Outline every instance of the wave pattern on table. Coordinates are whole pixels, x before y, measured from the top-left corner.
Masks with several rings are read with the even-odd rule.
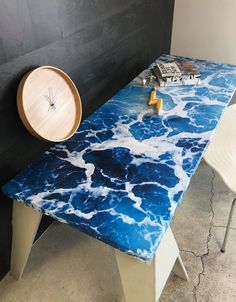
[[[215,129],[222,113],[231,99],[236,87],[236,66],[211,63],[199,60],[191,60],[200,68],[202,81],[200,85],[158,88],[157,97],[163,98],[163,116],[157,116],[152,107],[147,106],[151,85],[145,87],[141,86],[141,77],[147,77],[150,71],[146,70],[82,123],[77,132],[69,141],[55,145],[4,186],[3,190],[9,196],[41,211],[62,222],[67,223],[94,237],[103,241],[133,256],[148,262],[151,261],[165,231],[169,225],[177,207],[202,156],[203,152]],[[185,59],[166,55],[160,58],[163,61],[181,60]]]

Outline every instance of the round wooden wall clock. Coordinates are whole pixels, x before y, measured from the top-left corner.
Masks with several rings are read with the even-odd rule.
[[[80,96],[76,87],[71,79],[60,69],[50,66],[43,66],[28,72],[22,79],[18,87],[17,94],[17,103],[18,111],[22,121],[27,129],[35,136],[41,139],[53,142],[58,142],[66,140],[74,134],[80,124],[82,112],[82,108]]]

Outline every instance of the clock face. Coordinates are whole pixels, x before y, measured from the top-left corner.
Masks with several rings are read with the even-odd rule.
[[[38,68],[27,74],[20,84],[18,90],[18,95],[17,100],[19,112],[23,122],[30,132],[39,137],[51,141],[62,141],[70,137],[78,128],[81,118],[81,104],[80,97],[76,88],[71,79],[63,72],[55,67],[46,66]]]

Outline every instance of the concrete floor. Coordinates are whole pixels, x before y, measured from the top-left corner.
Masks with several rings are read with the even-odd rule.
[[[229,210],[233,195],[225,186],[219,176],[214,173],[203,161],[196,172],[172,223],[172,229],[177,241],[190,278],[189,284],[173,275],[169,279],[159,302],[201,302],[236,301],[236,217],[234,216],[226,254],[220,253],[220,246],[223,238]],[[0,302],[7,302],[125,302],[113,251],[110,247],[85,235],[67,226],[55,223],[50,229],[34,246],[24,274],[22,280],[17,282],[7,275],[0,285]]]

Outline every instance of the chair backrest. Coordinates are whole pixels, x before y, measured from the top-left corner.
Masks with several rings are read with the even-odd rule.
[[[224,113],[215,132],[209,147],[213,147],[214,145],[216,148],[215,144],[217,144],[217,148],[227,148],[231,145],[233,145],[236,149],[236,104],[229,106]]]
[[[226,185],[234,192],[236,192],[236,104],[228,107],[225,112],[214,134],[212,139],[209,144],[204,155],[204,158],[207,163],[218,172],[223,179]]]

